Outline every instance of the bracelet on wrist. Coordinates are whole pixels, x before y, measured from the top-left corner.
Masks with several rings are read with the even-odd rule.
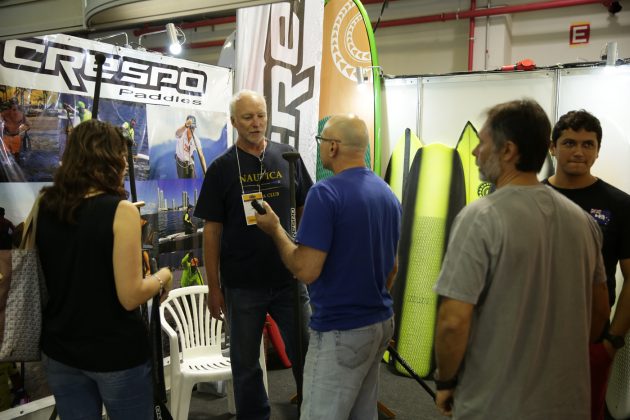
[[[163,280],[159,277],[158,278],[157,274],[152,274],[152,278],[153,277],[158,281],[159,285],[159,294],[160,296],[163,292],[164,288],[164,284]]]

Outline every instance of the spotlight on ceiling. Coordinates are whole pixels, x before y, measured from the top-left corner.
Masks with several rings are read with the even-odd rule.
[[[178,30],[173,23],[166,24],[166,29],[167,35],[169,39],[169,50],[172,54],[176,55],[181,53],[182,49],[180,41],[178,39]]]
[[[168,48],[171,54],[175,55],[180,54],[182,50],[182,46],[186,41],[185,33],[181,29],[177,27],[172,23],[165,24],[165,29],[159,30],[154,31],[142,34],[138,38],[138,49],[146,51],[147,49],[142,43],[143,38],[148,36],[157,34],[166,33],[168,38]]]

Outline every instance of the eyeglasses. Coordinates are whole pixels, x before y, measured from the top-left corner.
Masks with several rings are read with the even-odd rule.
[[[324,138],[324,137],[318,135],[314,137],[316,138],[315,139],[318,145],[319,145],[323,142],[333,142],[342,143],[342,141],[337,139]]]

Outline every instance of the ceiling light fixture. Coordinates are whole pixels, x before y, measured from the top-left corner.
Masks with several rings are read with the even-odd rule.
[[[172,54],[177,55],[181,53],[182,49],[181,45],[178,39],[178,30],[173,23],[168,23],[166,26],[166,30],[169,40],[170,44],[169,46],[169,50]]]
[[[167,33],[169,44],[168,48],[172,55],[176,55],[180,54],[182,50],[182,45],[185,43],[186,39],[184,32],[180,28],[176,27],[173,23],[169,23],[165,25],[165,29],[146,33],[143,34],[138,37],[138,41],[139,49],[146,50],[142,45],[142,38],[151,35],[163,33]]]

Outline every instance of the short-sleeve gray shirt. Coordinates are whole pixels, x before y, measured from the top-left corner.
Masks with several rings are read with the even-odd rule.
[[[590,396],[588,350],[591,316],[593,283],[606,280],[601,251],[601,233],[597,225],[588,214],[560,194],[541,184],[536,186],[506,186],[466,207],[457,217],[451,232],[448,248],[435,289],[438,294],[475,305],[469,341],[455,392],[454,417],[470,419],[504,418],[533,419],[586,419],[590,417]]]

